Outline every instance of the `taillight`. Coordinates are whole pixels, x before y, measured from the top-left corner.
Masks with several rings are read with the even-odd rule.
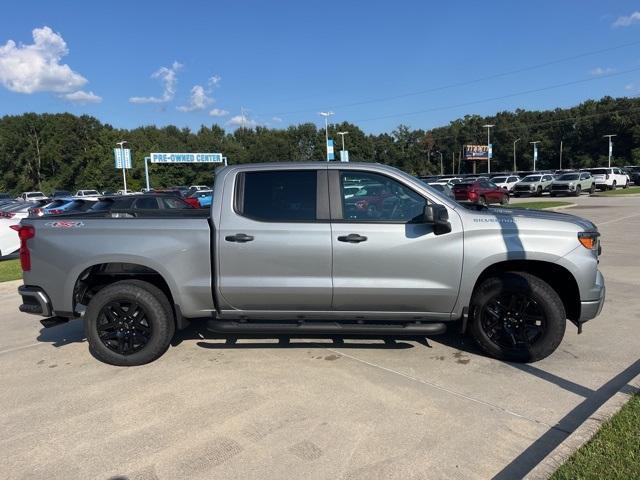
[[[55,215],[64,213],[65,212],[61,209],[50,209],[49,211],[48,209],[48,214],[53,214]]]
[[[469,190],[468,195],[469,200],[476,200],[478,197],[477,193],[474,191],[470,191]]]
[[[13,218],[15,215],[15,213],[7,212],[0,212],[0,217],[9,218]]]
[[[609,173],[605,174],[605,179],[609,179],[609,174],[607,174]]]
[[[18,232],[18,235],[20,239],[20,245],[19,254],[21,263],[21,267],[24,272],[30,271],[31,265],[30,252],[27,245],[27,240],[33,238],[35,235],[35,228],[32,226],[24,225],[11,225],[10,228]]]

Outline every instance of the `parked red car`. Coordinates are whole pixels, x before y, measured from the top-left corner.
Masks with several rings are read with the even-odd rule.
[[[507,191],[499,187],[488,180],[484,179],[478,179],[476,180],[464,181],[460,183],[454,184],[452,188],[454,196],[456,200],[482,204],[486,205],[493,203],[498,203],[504,205],[509,204],[509,195]]]

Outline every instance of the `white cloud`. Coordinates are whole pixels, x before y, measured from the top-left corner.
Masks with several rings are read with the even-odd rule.
[[[13,40],[8,40],[6,44],[0,47],[0,83],[13,92],[28,94],[46,91],[64,93],[76,91],[87,83],[87,79],[80,74],[74,71],[66,64],[60,64],[61,59],[69,53],[66,43],[62,37],[47,26],[36,28],[32,31],[33,43],[28,45],[22,44],[17,45]]]
[[[640,11],[635,11],[627,16],[620,16],[613,22],[612,26],[617,28],[618,27],[627,27],[633,24],[640,22]]]
[[[282,118],[275,116],[273,118],[272,116],[272,121],[276,123],[280,123],[284,120]]]
[[[257,126],[257,122],[250,118],[245,115],[236,115],[231,118],[227,123],[229,126],[238,128],[239,127],[249,128],[253,128]]]
[[[616,71],[612,68],[608,67],[597,67],[591,70],[590,69],[590,74],[594,76],[601,76],[610,74]]]
[[[96,103],[102,102],[102,97],[95,94],[91,91],[87,92],[82,90],[78,90],[78,91],[70,93],[60,95],[60,97],[71,102],[79,104]]]
[[[214,102],[214,99],[208,96],[207,92],[203,87],[199,85],[195,85],[191,90],[191,95],[189,101],[187,105],[177,107],[178,110],[184,112],[200,111],[205,109]]]
[[[208,85],[211,87],[218,87],[220,83],[222,78],[218,75],[214,75],[208,79]]]
[[[159,79],[163,87],[163,93],[161,97],[156,97],[152,96],[146,97],[130,97],[128,102],[136,104],[155,104],[166,103],[170,101],[174,98],[177,81],[177,72],[184,66],[175,60],[171,66],[172,67],[162,67],[156,71],[150,77],[154,79]]]
[[[211,116],[216,117],[221,117],[225,116],[229,114],[230,113],[226,110],[215,108],[209,112],[210,117]]]

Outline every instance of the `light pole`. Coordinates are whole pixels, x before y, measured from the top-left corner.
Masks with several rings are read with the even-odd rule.
[[[123,175],[124,190],[124,194],[127,194],[126,173],[126,166],[124,150],[124,144],[129,143],[126,141],[121,141],[116,143],[116,145],[120,148],[121,158],[122,171]]]
[[[517,138],[513,143],[513,171],[514,173],[517,171],[516,160],[516,143],[520,141],[521,139],[522,138]]]
[[[536,169],[537,153],[537,144],[541,142],[539,141],[536,141],[532,142],[528,142],[533,145],[534,152],[533,159],[533,170],[535,173]]]
[[[436,152],[440,155],[440,159],[441,175],[443,175],[444,174],[443,169],[443,155],[441,151]]]
[[[604,135],[603,138],[606,137],[608,138],[609,142],[609,146],[608,163],[608,167],[611,167],[611,161],[612,157],[613,147],[612,137],[614,137],[618,135],[616,134],[610,134],[608,135]]]
[[[345,144],[344,135],[348,134],[350,132],[346,131],[337,132],[337,134],[341,136],[342,148],[342,150],[345,150]]]
[[[326,157],[327,161],[329,161],[328,137],[328,117],[335,114],[331,111],[326,111],[328,112],[319,112],[319,114],[325,118],[325,137]]]
[[[494,124],[487,124],[482,126],[487,129],[487,145],[488,149],[487,151],[488,169],[488,173],[492,172],[491,171],[490,162],[491,158],[491,149],[490,134],[491,128],[495,126]]]

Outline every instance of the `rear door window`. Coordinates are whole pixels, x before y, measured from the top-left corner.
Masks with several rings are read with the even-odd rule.
[[[150,197],[146,197],[144,198],[140,198],[135,201],[132,208],[141,209],[158,209],[159,207],[156,198]]]
[[[240,214],[256,220],[270,222],[311,222],[316,220],[317,188],[317,174],[315,170],[279,171],[251,172],[245,172],[239,176],[236,203],[236,208]]]

